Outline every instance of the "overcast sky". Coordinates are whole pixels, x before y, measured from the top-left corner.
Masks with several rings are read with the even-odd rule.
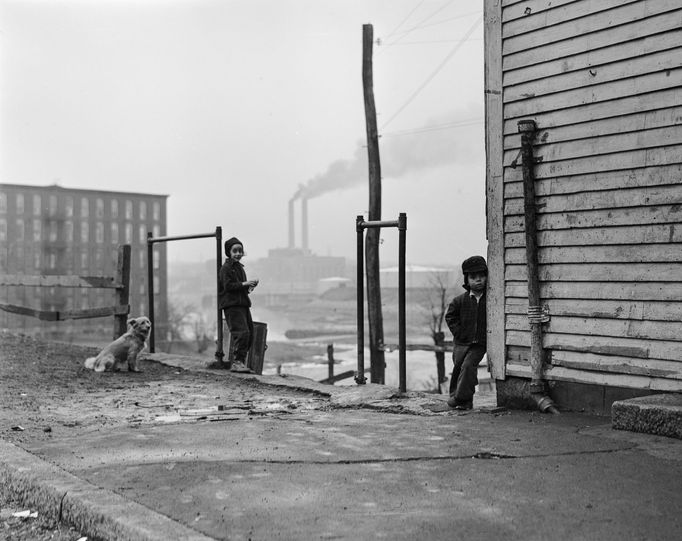
[[[210,233],[220,224],[226,237],[235,235],[244,241],[248,257],[266,257],[268,249],[288,246],[288,201],[302,188],[309,194],[309,246],[315,254],[355,257],[355,215],[367,213],[368,183],[362,77],[362,25],[371,23],[374,33],[374,91],[378,119],[383,186],[383,220],[397,219],[398,212],[408,213],[407,256],[409,264],[459,264],[468,254],[485,254],[485,168],[483,122],[483,42],[482,3],[455,0],[0,0],[1,94],[0,182],[168,194],[168,235]],[[168,248],[170,261],[198,261],[214,257],[214,244],[208,239],[172,243]],[[397,234],[386,229],[381,254],[382,263],[397,260]],[[297,245],[300,241],[300,207],[296,204]]]

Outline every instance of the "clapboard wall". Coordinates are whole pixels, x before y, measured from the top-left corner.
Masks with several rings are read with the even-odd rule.
[[[544,326],[543,344],[548,354],[547,379],[660,391],[682,391],[682,0],[485,0],[487,196],[490,277],[489,354],[496,379],[512,376],[529,377],[530,332],[527,316],[527,273],[525,249],[522,168],[512,166],[519,153],[521,140],[517,124],[520,119],[534,119],[538,129],[535,144],[538,259],[542,304],[548,305],[552,319]]]

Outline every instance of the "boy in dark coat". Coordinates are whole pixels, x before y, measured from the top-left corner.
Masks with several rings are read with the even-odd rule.
[[[244,254],[243,243],[235,237],[226,240],[224,245],[227,258],[220,270],[219,277],[219,293],[218,298],[219,306],[222,310],[231,336],[231,348],[234,354],[231,371],[235,372],[250,373],[251,371],[246,365],[246,358],[253,341],[253,323],[250,311],[251,303],[249,295],[258,284],[258,280],[248,280],[243,266],[240,261]]]
[[[450,397],[447,404],[451,407],[462,410],[472,409],[475,388],[478,383],[477,368],[486,352],[486,292],[488,268],[485,259],[480,256],[472,256],[462,263],[464,282],[463,287],[468,291],[454,298],[447,309],[445,320],[454,338],[453,361],[454,365],[450,383]]]

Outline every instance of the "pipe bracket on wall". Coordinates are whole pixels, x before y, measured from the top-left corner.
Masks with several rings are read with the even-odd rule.
[[[547,323],[551,320],[550,310],[548,304],[543,306],[528,306],[528,318],[530,323]]]

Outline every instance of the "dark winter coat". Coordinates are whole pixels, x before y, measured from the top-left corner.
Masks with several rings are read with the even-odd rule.
[[[251,307],[251,302],[248,293],[248,286],[242,285],[247,280],[245,271],[243,266],[240,262],[228,258],[220,269],[219,278],[219,291],[218,296],[219,308],[223,309],[234,306]]]
[[[454,343],[458,345],[469,345],[476,344],[486,347],[486,331],[487,327],[486,318],[486,296],[485,292],[478,302],[468,291],[456,297],[449,305],[445,316],[445,320],[454,338]]]

